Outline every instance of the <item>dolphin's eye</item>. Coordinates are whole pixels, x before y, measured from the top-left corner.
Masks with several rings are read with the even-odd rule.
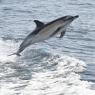
[[[67,16],[65,20],[67,20],[73,17],[70,16]]]
[[[71,18],[69,16],[65,16],[67,17],[65,19]]]
[[[63,20],[65,21],[73,18],[71,17],[73,16],[65,16]]]
[[[69,16],[64,16],[63,19],[63,21],[65,21],[69,19],[71,17]]]

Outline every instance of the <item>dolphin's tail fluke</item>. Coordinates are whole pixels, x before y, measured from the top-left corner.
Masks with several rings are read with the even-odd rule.
[[[21,56],[20,54],[16,52],[17,53],[14,53],[7,56],[10,56],[14,55]]]

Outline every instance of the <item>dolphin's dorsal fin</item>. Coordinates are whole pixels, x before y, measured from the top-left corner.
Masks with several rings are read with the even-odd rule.
[[[34,20],[35,24],[36,22],[36,27],[39,28],[43,26],[44,24],[44,23],[38,20]]]

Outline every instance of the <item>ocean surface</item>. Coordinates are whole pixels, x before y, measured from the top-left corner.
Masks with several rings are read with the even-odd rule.
[[[95,95],[95,0],[0,0],[0,95]],[[65,16],[66,15],[79,15],[79,18],[72,22],[70,26],[67,30],[65,36],[61,39],[54,37],[43,42],[37,43],[30,46],[29,48],[25,49],[23,53],[21,55],[23,56],[18,57],[14,55],[12,56],[8,56],[8,55],[17,51],[20,44],[28,34],[32,32],[35,28],[36,26],[34,22],[32,21],[37,20],[39,20],[46,23],[55,19],[59,17]]]

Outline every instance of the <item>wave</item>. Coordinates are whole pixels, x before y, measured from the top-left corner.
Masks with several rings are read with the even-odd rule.
[[[52,55],[52,57],[48,58],[49,59],[44,62],[44,63],[48,63],[48,65],[51,65],[52,63],[52,68],[56,68],[52,70],[54,71],[46,70],[42,72],[38,72],[36,73],[31,77],[33,77],[29,83],[29,85],[24,89],[20,95],[30,95],[28,94],[32,93],[32,95],[94,95],[95,93],[94,91],[89,89],[89,83],[86,81],[81,81],[80,78],[81,77],[80,74],[82,72],[85,70],[85,64],[84,62],[72,57],[60,55]]]
[[[52,50],[48,47],[46,46],[44,50],[41,46],[43,45],[36,45],[38,44],[33,45],[32,49],[28,50],[18,59],[17,60],[16,56],[12,56],[8,57],[7,55],[17,50],[18,47],[20,42],[18,43],[15,42],[10,40],[6,41],[0,40],[0,83],[0,95],[32,95],[30,94],[35,95],[95,95],[95,91],[90,89],[90,83],[87,81],[81,80],[81,73],[86,69],[86,65],[85,62],[82,61],[73,57],[68,56],[61,54],[52,52]],[[9,63],[10,64],[5,64],[5,63]],[[35,46],[35,50],[34,48]],[[31,50],[31,52],[29,51]]]
[[[15,56],[10,57],[9,55],[8,57],[9,54],[17,50],[18,44],[18,43],[13,42],[15,41],[10,40],[2,41],[4,40],[0,39],[0,63],[4,62],[3,63],[9,62],[13,62],[15,57]]]

